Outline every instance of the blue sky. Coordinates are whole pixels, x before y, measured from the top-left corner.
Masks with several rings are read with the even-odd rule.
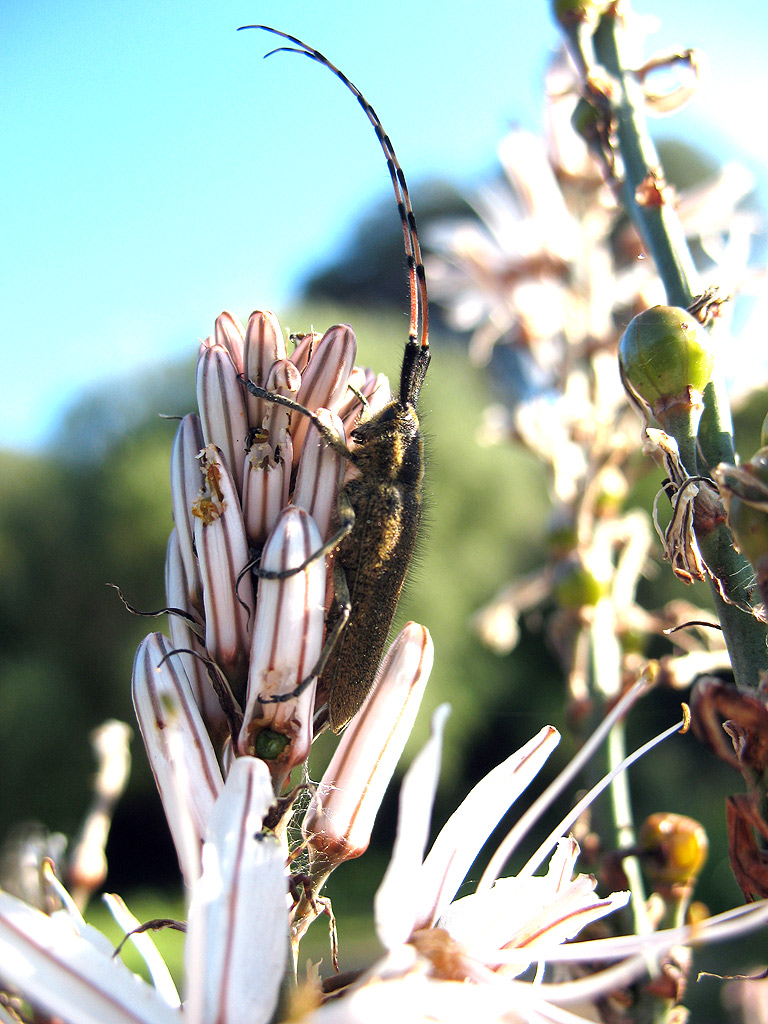
[[[495,144],[512,121],[536,129],[541,118],[540,73],[557,38],[545,0],[488,0],[484,3],[437,0],[291,2],[278,0],[182,3],[175,0],[4,0],[0,9],[0,298],[2,367],[0,445],[32,450],[53,433],[63,410],[87,387],[192,351],[223,307],[245,316],[254,307],[284,309],[296,294],[304,275],[336,251],[360,214],[388,192],[388,178],[375,138],[351,96],[329,74],[302,59],[281,55],[262,62],[270,38],[234,31],[241,24],[259,20],[301,36],[327,54],[362,88],[382,117],[412,184],[437,175],[468,184],[493,166]],[[662,30],[649,38],[648,52],[667,46],[699,46],[708,53],[708,73],[690,111],[659,124],[664,133],[697,139],[724,159],[737,154],[760,176],[768,165],[764,108],[768,22],[761,2],[736,0],[728,7],[706,0],[633,0],[636,10],[664,18]]]

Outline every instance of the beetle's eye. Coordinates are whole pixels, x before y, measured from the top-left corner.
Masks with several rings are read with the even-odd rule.
[[[394,405],[389,405],[383,409],[380,415],[379,422],[383,423],[391,421],[396,418],[396,409]]]

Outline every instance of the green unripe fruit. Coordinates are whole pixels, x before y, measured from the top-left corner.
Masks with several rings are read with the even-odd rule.
[[[627,327],[619,344],[619,360],[626,380],[639,397],[649,406],[660,421],[666,412],[675,406],[700,404],[703,391],[710,379],[714,365],[714,353],[709,334],[687,310],[678,307],[656,306],[637,315]]]
[[[603,120],[597,108],[582,96],[577,102],[571,116],[571,124],[575,132],[585,140],[589,145],[599,140],[603,124]]]
[[[281,733],[278,733],[270,729],[262,729],[256,738],[254,754],[263,760],[267,761],[276,759],[283,751],[288,744],[288,737]]]
[[[703,826],[694,819],[674,813],[657,813],[649,816],[644,823],[640,833],[639,844],[643,852],[643,865],[649,877],[655,882],[668,885],[688,883],[698,875],[706,859],[708,851],[708,839]]]
[[[602,579],[579,558],[571,558],[558,567],[554,588],[555,599],[562,608],[573,609],[595,606],[604,597],[608,595],[610,587],[608,579]]]

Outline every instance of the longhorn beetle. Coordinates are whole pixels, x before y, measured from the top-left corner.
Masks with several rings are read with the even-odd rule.
[[[364,417],[350,433],[355,446],[351,449],[308,408],[246,380],[249,393],[307,416],[325,442],[360,471],[339,492],[338,511],[339,528],[329,541],[290,574],[303,570],[309,563],[335,549],[333,572],[336,599],[328,617],[325,644],[313,671],[292,693],[266,698],[264,702],[285,701],[295,696],[317,676],[327,696],[328,720],[333,731],[338,733],[359,710],[373,684],[414,549],[421,516],[423,462],[423,443],[415,407],[430,359],[426,281],[414,215],[404,174],[379,117],[360,91],[327,57],[297,38],[267,26],[250,25],[280,37],[295,45],[279,47],[268,54],[284,51],[301,53],[331,71],[354,94],[374,129],[386,159],[401,221],[408,269],[410,297],[409,335],[404,351],[398,396],[378,412]],[[283,573],[259,571],[261,578],[279,578]]]

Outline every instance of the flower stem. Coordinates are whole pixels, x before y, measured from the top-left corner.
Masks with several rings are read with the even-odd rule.
[[[622,49],[626,37],[625,18],[613,7],[601,18],[593,37],[594,55],[613,80],[615,92],[611,95],[611,114],[623,166],[623,180],[620,187],[623,202],[659,272],[669,304],[689,308],[700,285],[690,251],[644,117],[642,90],[625,64]],[[743,689],[756,689],[761,676],[768,668],[767,628],[746,610],[753,603],[749,587],[754,576],[747,561],[734,549],[732,537],[725,521],[695,530],[702,554],[715,575],[724,583],[728,601],[724,600],[716,580],[711,587],[731,660],[736,684]],[[684,458],[695,463],[686,467],[691,471],[704,471],[722,460],[734,462],[734,448],[728,398],[718,371],[704,392],[705,407],[698,433],[699,457],[695,457],[688,443]]]
[[[638,229],[647,250],[653,258],[665,288],[668,304],[685,308],[690,305],[698,286],[697,273],[665,181],[659,159],[646,127],[641,88],[625,67],[621,52],[623,17],[612,9],[600,21],[594,35],[594,46],[597,59],[616,81],[617,94],[612,104],[612,113],[616,123],[616,135],[625,173],[621,188],[625,209]]]

